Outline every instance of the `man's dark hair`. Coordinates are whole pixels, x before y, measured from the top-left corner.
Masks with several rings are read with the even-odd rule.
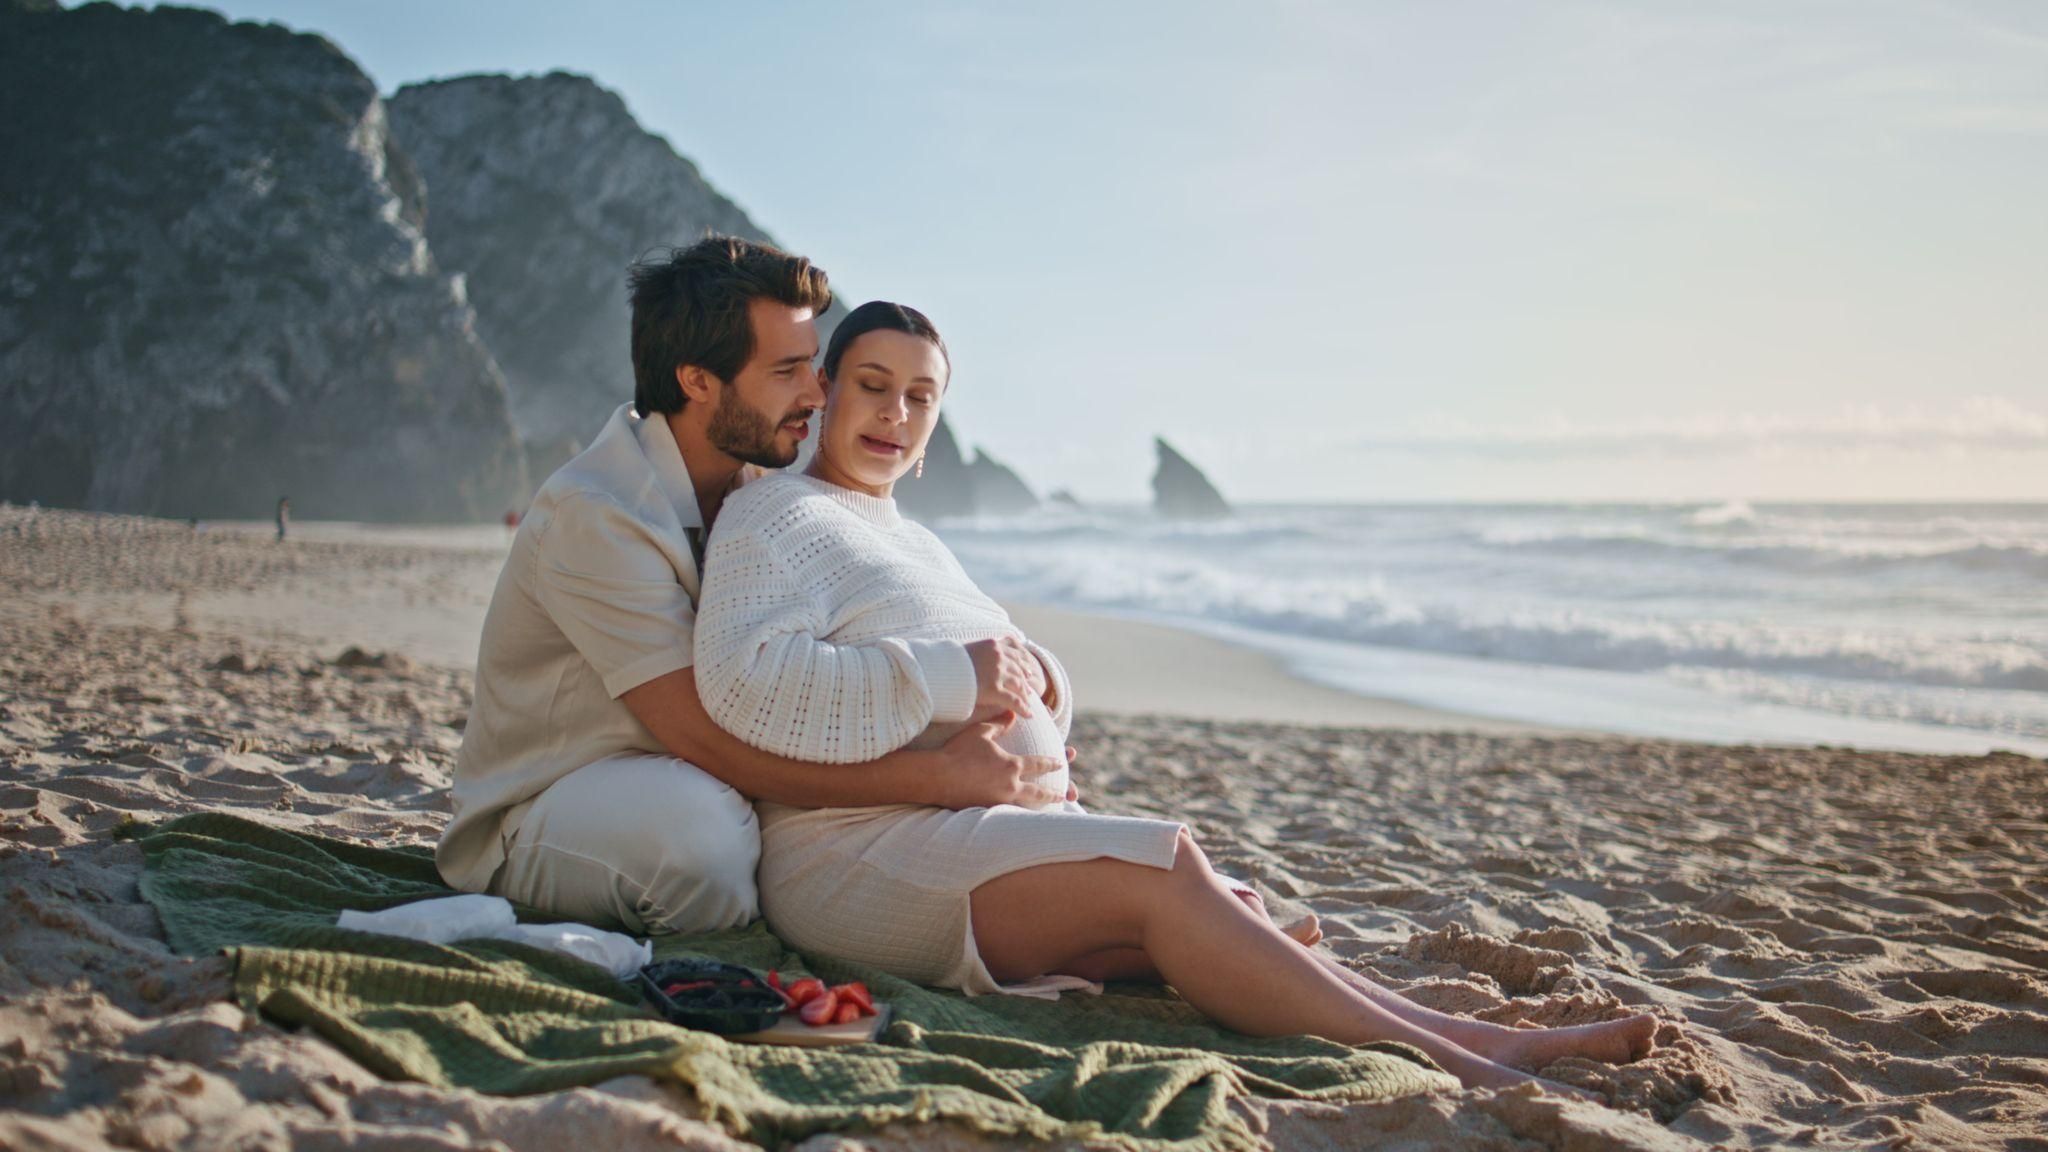
[[[833,302],[827,275],[808,260],[767,245],[729,236],[711,235],[693,244],[632,264],[628,277],[631,300],[631,348],[636,385],[635,407],[640,416],[681,411],[685,400],[675,376],[679,366],[697,365],[722,381],[731,381],[755,351],[748,306],[754,299],[768,299],[823,314]]]
[[[908,306],[886,301],[870,301],[857,307],[841,321],[834,331],[824,356],[822,374],[830,378],[836,378],[839,365],[845,352],[859,336],[875,331],[896,331],[928,340],[937,348],[950,374],[950,358],[944,341],[931,321],[921,312]]]

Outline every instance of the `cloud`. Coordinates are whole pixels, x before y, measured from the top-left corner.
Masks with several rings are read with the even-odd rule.
[[[1977,103],[1954,105],[1920,114],[1917,122],[1930,127],[1974,134],[2026,136],[2048,136],[2048,105],[2032,105],[2020,103]]]
[[[1486,425],[1448,414],[1423,418],[1401,433],[1347,440],[1346,447],[1363,451],[1504,457],[1694,456],[1771,455],[1798,452],[1864,456],[1885,454],[1974,451],[2048,454],[2048,415],[2000,397],[1979,395],[1933,411],[1922,406],[1855,406],[1831,415],[1743,414],[1589,423],[1558,416],[1532,422]]]

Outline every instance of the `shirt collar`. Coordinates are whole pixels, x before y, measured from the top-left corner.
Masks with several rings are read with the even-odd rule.
[[[680,525],[686,529],[703,528],[702,515],[693,484],[665,417],[658,413],[648,417],[637,416],[629,403],[626,407],[626,419],[636,436],[658,487],[674,507]]]

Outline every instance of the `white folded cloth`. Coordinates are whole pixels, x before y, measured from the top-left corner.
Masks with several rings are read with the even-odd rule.
[[[496,938],[510,940],[570,956],[605,968],[621,979],[627,978],[652,961],[651,942],[577,923],[554,923],[550,924],[516,924],[494,934]]]
[[[336,922],[341,928],[407,938],[437,944],[447,944],[459,939],[495,936],[499,931],[516,926],[516,917],[509,902],[500,897],[477,894],[467,894],[416,902],[373,912],[343,911]]]
[[[477,894],[466,894],[416,902],[374,912],[343,911],[337,919],[338,927],[441,944],[476,938],[503,939],[541,948],[600,966],[620,978],[627,978],[652,960],[652,943],[577,923],[518,924],[510,902],[500,897]]]

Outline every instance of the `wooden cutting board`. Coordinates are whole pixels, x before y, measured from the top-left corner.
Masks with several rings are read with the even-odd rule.
[[[813,1047],[836,1046],[872,1042],[885,1030],[892,1017],[891,1006],[884,1002],[875,1002],[876,1015],[841,1024],[814,1026],[803,1023],[794,1012],[786,1013],[770,1028],[756,1032],[724,1037],[737,1042]]]

